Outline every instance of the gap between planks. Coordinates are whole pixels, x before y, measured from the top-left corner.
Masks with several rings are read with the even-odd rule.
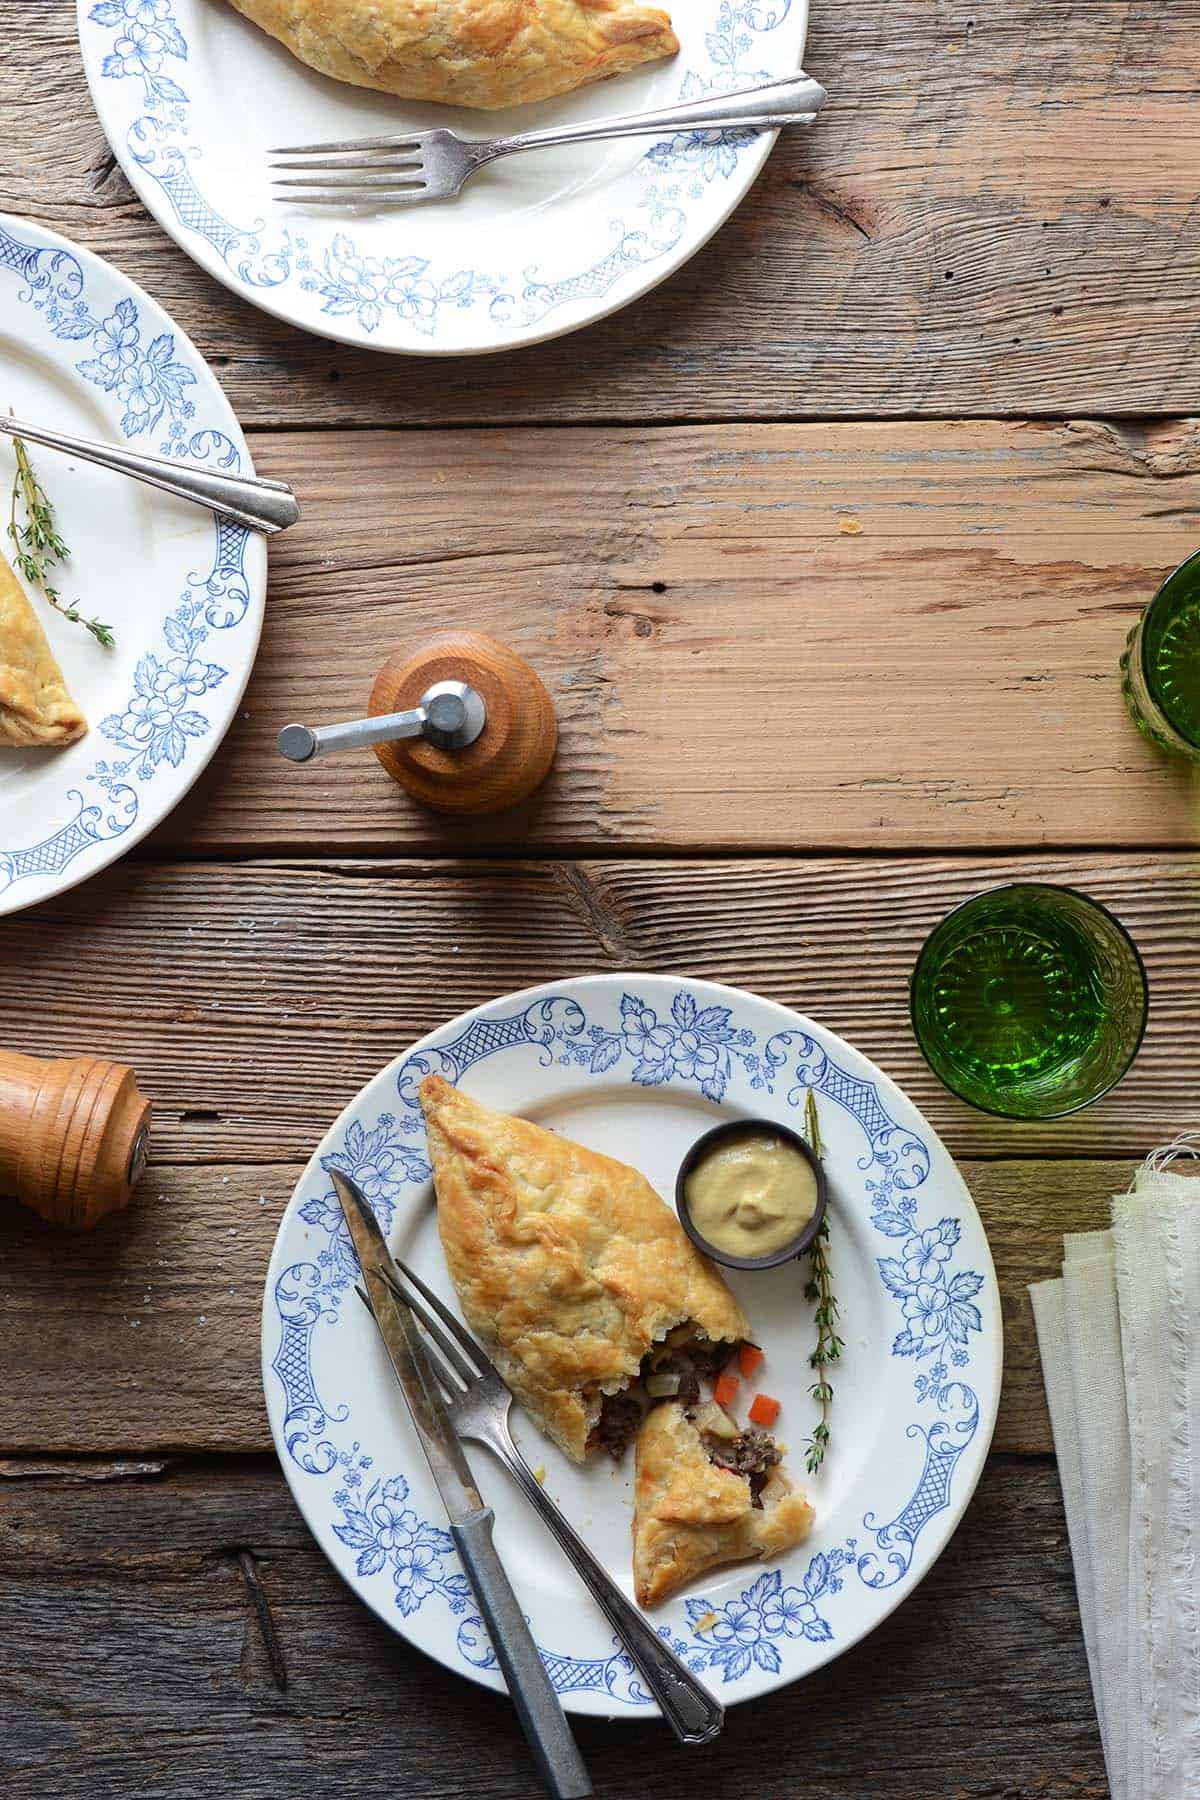
[[[403,418],[381,423],[367,419],[331,420],[300,424],[271,419],[246,424],[245,433],[251,443],[303,431],[305,435],[350,435],[382,431],[400,437],[443,431],[474,433],[550,430],[561,433],[594,430],[639,432],[696,428],[742,428],[754,424],[805,425],[839,427],[886,422],[878,411],[809,414],[801,410],[779,412],[757,419],[731,412],[656,414],[650,418],[635,414],[591,415],[581,418],[516,421],[493,418],[440,420],[436,418]],[[1073,424],[1093,424],[1118,430],[1190,425],[1196,417],[1196,406],[1184,406],[1175,411],[1087,410],[989,414],[889,412],[886,423],[938,428],[967,422],[1007,425],[1017,429],[1026,424],[1064,428]]]
[[[568,458],[555,428],[521,431],[517,455],[493,432],[274,436],[260,445],[265,469],[296,481],[305,515],[274,547],[262,645],[245,699],[210,767],[152,840],[156,852],[374,851],[688,854],[929,849],[1015,851],[1016,846],[1194,845],[1200,817],[1195,785],[1140,738],[1121,702],[1118,667],[1127,632],[1166,570],[1183,558],[1200,532],[1200,423],[1117,430],[1090,422],[1016,426],[997,421],[932,426],[755,426],[574,433]],[[544,788],[514,813],[464,821],[421,812],[367,754],[332,756],[302,770],[283,764],[275,743],[282,722],[360,716],[383,656],[460,623],[510,641],[547,681],[559,716],[559,757]]]
[[[310,839],[273,838],[268,844],[254,840],[221,842],[218,852],[210,844],[190,847],[151,835],[127,853],[125,860],[145,864],[213,865],[257,863],[332,871],[337,864],[362,863],[363,874],[393,868],[398,860],[420,864],[437,857],[441,848],[435,841],[390,846],[363,844],[354,839],[324,838],[316,853]],[[585,868],[612,862],[612,841],[571,839],[530,844],[453,844],[453,860],[477,868],[568,864]],[[1044,857],[1077,858],[1130,855],[1131,845],[1117,841],[1083,845],[1048,841],[1013,842],[1000,849],[988,842],[940,845],[928,855],[940,861],[990,861],[999,871],[1015,859]],[[728,844],[696,842],[683,845],[628,844],[620,846],[620,860],[632,863],[770,864],[781,859],[777,848],[749,849]],[[801,864],[840,857],[869,865],[895,861],[902,850],[890,845],[875,847],[830,840],[786,852],[788,860]],[[1178,855],[1182,846],[1168,840],[1138,844],[1135,851],[1149,855]]]
[[[64,1056],[87,1046],[133,1064],[156,1105],[155,1152],[165,1162],[300,1160],[362,1085],[415,1041],[462,1012],[513,991],[586,973],[696,975],[749,990],[821,1020],[895,1077],[959,1158],[1141,1156],[1194,1122],[1195,1094],[1190,1082],[1195,996],[1200,989],[1200,858],[1135,852],[1109,857],[1085,855],[1011,858],[1003,871],[1009,879],[1068,881],[1091,892],[1125,921],[1146,958],[1151,986],[1149,1029],[1135,1066],[1113,1094],[1071,1118],[1044,1125],[993,1120],[953,1100],[927,1069],[913,1040],[907,1006],[908,975],[930,927],[962,898],[997,879],[994,858],[764,859],[722,862],[617,859],[573,864],[424,861],[124,863],[38,909],[0,919],[0,953],[39,997],[39,1041],[31,1045],[21,996],[0,1000],[0,1041]]]

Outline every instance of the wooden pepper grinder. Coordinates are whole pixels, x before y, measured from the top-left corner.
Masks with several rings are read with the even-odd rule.
[[[133,1070],[126,1065],[91,1057],[44,1060],[0,1049],[0,1195],[12,1195],[52,1224],[89,1228],[109,1213],[125,1207],[144,1167],[148,1142],[150,1103],[139,1091]]]
[[[529,796],[548,775],[558,742],[552,699],[534,670],[507,645],[476,632],[447,632],[411,652],[396,651],[380,669],[370,695],[368,718],[330,727],[287,726],[279,734],[280,753],[298,763],[337,750],[371,745],[387,773],[423,805],[448,813],[485,814],[514,806]]]

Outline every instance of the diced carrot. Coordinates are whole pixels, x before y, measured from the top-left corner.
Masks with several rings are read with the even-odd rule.
[[[724,1370],[716,1380],[714,1388],[714,1398],[718,1405],[727,1406],[731,1405],[737,1396],[739,1385],[738,1378],[728,1370]]]
[[[749,1379],[764,1361],[764,1353],[758,1346],[750,1343],[743,1343],[740,1347],[738,1352],[741,1375]]]
[[[773,1427],[780,1411],[780,1401],[761,1393],[756,1396],[749,1409],[749,1418],[755,1424],[764,1428]]]

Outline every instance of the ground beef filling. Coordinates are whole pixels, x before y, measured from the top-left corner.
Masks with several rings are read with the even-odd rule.
[[[706,1340],[692,1345],[688,1353],[693,1368],[698,1378],[711,1384],[715,1382],[718,1376],[735,1357],[741,1346],[739,1342],[710,1342]]]
[[[621,1461],[637,1434],[643,1417],[641,1404],[628,1391],[603,1396],[600,1414],[589,1439],[589,1446],[605,1448],[616,1461]]]
[[[707,1454],[713,1463],[748,1479],[754,1506],[761,1508],[763,1491],[771,1470],[781,1462],[782,1454],[774,1439],[765,1431],[750,1425],[735,1438],[706,1437]]]
[[[600,1414],[588,1440],[588,1449],[605,1448],[617,1462],[622,1459],[636,1436],[648,1406],[665,1397],[676,1399],[686,1409],[699,1404],[702,1381],[711,1384],[737,1351],[738,1344],[687,1337],[689,1327],[676,1328],[664,1343],[655,1346],[644,1358],[637,1376],[623,1391],[602,1397]],[[666,1394],[647,1395],[644,1383],[650,1377],[677,1376],[679,1387]]]

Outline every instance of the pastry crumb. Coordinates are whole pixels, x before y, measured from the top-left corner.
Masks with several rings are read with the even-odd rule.
[[[546,1470],[544,1465],[539,1465],[533,1472],[533,1477],[540,1485],[544,1485],[546,1478]]]
[[[840,516],[838,523],[840,535],[851,536],[862,535],[863,527],[861,521],[855,517],[847,516]]]
[[[718,1621],[718,1615],[716,1611],[710,1609],[697,1620],[693,1627],[694,1632],[699,1633],[710,1630]]]

